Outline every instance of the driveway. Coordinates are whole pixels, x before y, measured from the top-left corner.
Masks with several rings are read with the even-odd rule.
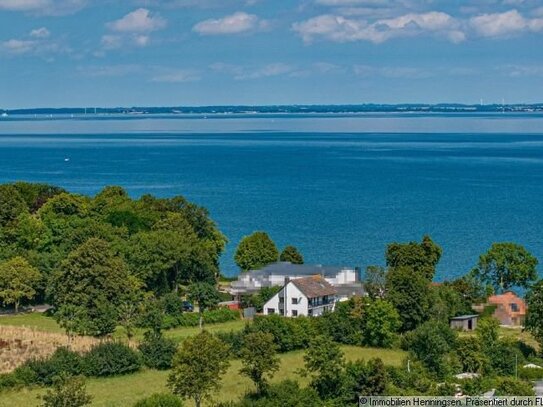
[[[539,382],[535,382],[534,389],[536,396],[538,396],[543,397],[543,381],[537,381]]]

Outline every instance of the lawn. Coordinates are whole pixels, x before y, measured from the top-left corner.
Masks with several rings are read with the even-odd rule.
[[[166,384],[168,372],[147,370],[136,374],[118,377],[102,379],[89,379],[87,383],[87,390],[93,397],[93,406],[108,407],[130,407],[136,401],[153,393],[167,391]],[[238,373],[241,365],[239,360],[234,360],[223,380],[222,387],[216,396],[216,401],[226,401],[239,399],[246,392],[253,389],[251,382],[243,376]],[[355,347],[351,346],[342,346],[347,360],[366,359],[379,356],[385,364],[399,366],[406,355],[403,351]],[[301,378],[297,372],[303,365],[303,351],[297,351],[281,355],[281,366],[273,380],[275,382],[287,379],[295,379],[306,385],[307,379]],[[0,407],[28,407],[40,405],[37,396],[44,393],[44,389],[34,389],[0,393]]]
[[[55,333],[64,333],[64,331],[52,317],[47,316],[43,313],[23,313],[16,315],[4,315],[0,316],[0,325],[19,326],[23,327],[34,328],[41,331]]]
[[[16,326],[32,328],[39,331],[54,333],[64,333],[64,331],[53,318],[42,313],[23,313],[25,314],[0,316],[0,325],[11,326]],[[199,327],[181,327],[163,331],[165,336],[178,341],[195,334],[199,331]],[[204,325],[206,329],[211,332],[215,332],[235,330],[240,330],[244,327],[245,322],[241,320],[231,321],[225,323]],[[118,327],[114,335],[114,338],[125,339],[124,328]],[[136,329],[136,339],[142,339],[144,330],[142,329]]]

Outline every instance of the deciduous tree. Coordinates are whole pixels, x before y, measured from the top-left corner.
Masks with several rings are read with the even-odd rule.
[[[304,263],[304,259],[302,255],[295,246],[286,246],[281,253],[280,256],[279,260],[285,262],[289,262],[293,264],[302,264]]]
[[[15,312],[18,312],[20,303],[22,299],[32,299],[36,293],[36,288],[39,284],[41,279],[41,275],[38,269],[29,264],[27,260],[21,257],[14,257],[12,259],[0,264],[0,298],[5,305],[14,304]]]
[[[480,256],[478,264],[474,272],[481,280],[491,284],[498,291],[502,292],[513,287],[520,287],[527,288],[537,277],[537,272],[536,267],[539,261],[535,257],[522,246],[514,243],[493,243],[488,252]]]
[[[268,378],[272,377],[274,373],[278,370],[280,361],[276,354],[276,344],[275,346],[273,335],[269,333],[259,332],[247,333],[243,339],[243,346],[241,350],[241,358],[242,366],[240,373],[250,378],[255,383],[258,393],[261,394],[266,391],[268,384]]]
[[[228,347],[221,341],[206,331],[202,331],[197,335],[184,340],[180,348],[174,357],[173,368],[168,380],[168,385],[172,389],[173,393],[185,399],[189,398],[194,400],[196,407],[200,407],[203,401],[211,396],[212,392],[219,389],[222,375],[226,372],[230,364],[228,356]]]
[[[279,254],[276,246],[266,232],[254,232],[252,235],[244,237],[238,245],[234,258],[237,265],[244,271],[261,268],[266,265],[274,262],[278,260]]]
[[[404,243],[392,243],[388,245],[386,253],[386,265],[393,268],[402,267],[408,267],[420,274],[430,281],[434,278],[436,267],[441,257],[442,253],[441,247],[434,242],[428,235],[424,235],[421,243],[414,242]]]

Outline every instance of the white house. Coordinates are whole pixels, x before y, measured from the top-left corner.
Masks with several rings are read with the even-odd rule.
[[[283,286],[281,290],[265,303],[263,310],[264,315],[277,314],[289,317],[306,316],[317,316],[321,315],[326,311],[333,311],[337,298],[337,290],[321,276],[317,275],[316,276],[301,278],[290,280]]]
[[[255,293],[264,287],[281,286],[288,280],[292,280],[317,275],[319,275],[329,283],[334,286],[357,286],[361,291],[360,276],[360,269],[353,267],[341,267],[303,264],[293,264],[289,262],[276,262],[266,266],[259,270],[253,270],[239,274],[237,281],[232,282],[229,292],[235,296],[239,295]]]

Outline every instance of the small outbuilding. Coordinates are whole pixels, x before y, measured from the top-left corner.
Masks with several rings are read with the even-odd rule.
[[[463,316],[458,316],[450,319],[450,327],[453,329],[457,329],[465,331],[473,331],[477,327],[477,323],[479,316],[477,315],[461,315]]]

